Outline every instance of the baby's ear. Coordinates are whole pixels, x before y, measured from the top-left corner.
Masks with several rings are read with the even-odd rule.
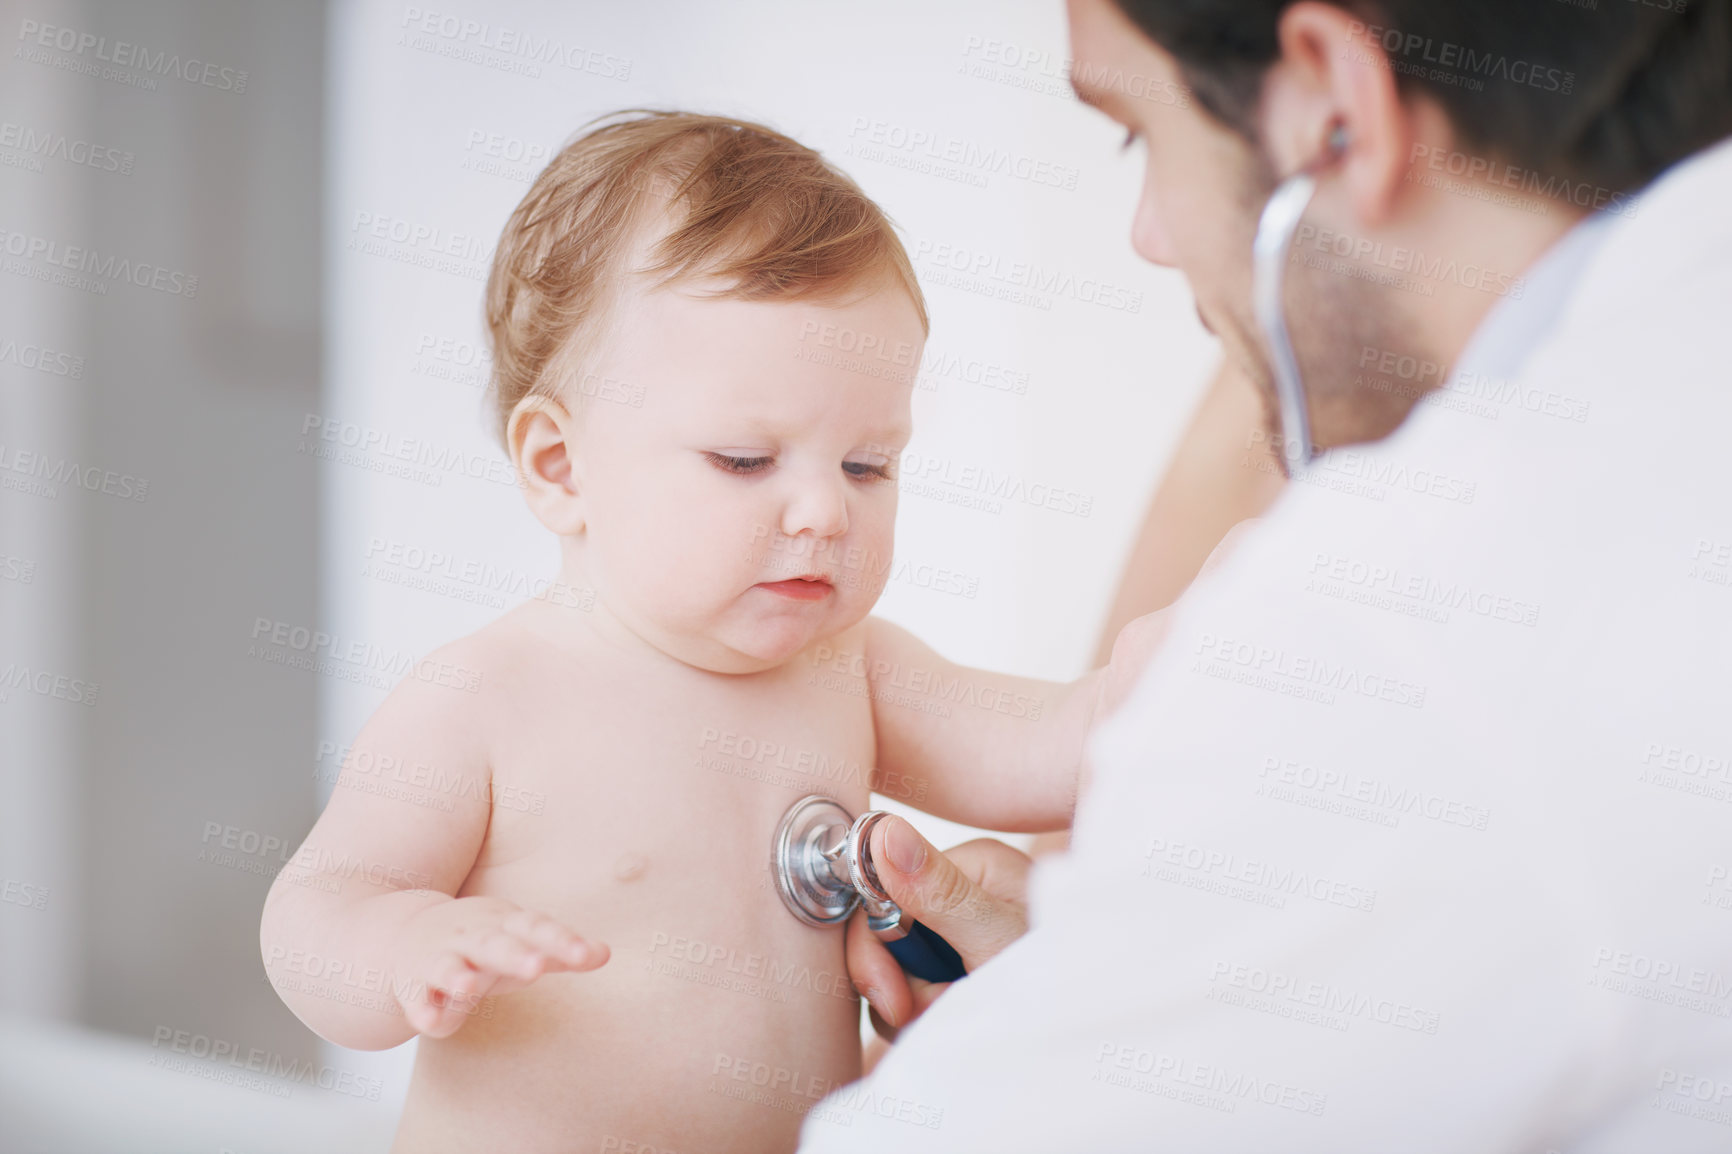
[[[551,531],[562,536],[580,535],[586,524],[575,459],[577,426],[570,412],[554,398],[531,394],[520,400],[511,413],[506,432],[506,443],[532,513]]]

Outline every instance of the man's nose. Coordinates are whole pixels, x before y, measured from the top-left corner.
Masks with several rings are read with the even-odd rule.
[[[808,477],[795,480],[783,512],[781,531],[792,538],[808,532],[822,539],[846,533],[848,526],[847,496],[839,470],[835,480]]]
[[[1164,223],[1153,201],[1151,192],[1145,187],[1134,216],[1131,237],[1133,249],[1147,261],[1162,267],[1177,267],[1177,257]]]

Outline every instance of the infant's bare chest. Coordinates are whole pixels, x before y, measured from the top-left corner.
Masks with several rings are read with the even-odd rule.
[[[514,1149],[605,1148],[610,1134],[664,1149],[766,1150],[791,1148],[799,1121],[824,1091],[859,1076],[858,1001],[846,973],[843,927],[807,927],[784,908],[767,869],[775,827],[790,805],[810,793],[828,794],[856,813],[866,806],[875,754],[869,698],[799,681],[648,686],[621,675],[562,684],[547,676],[500,702],[507,715],[489,762],[493,789],[490,824],[461,894],[496,896],[551,915],[612,952],[607,964],[590,973],[546,975],[528,987],[490,1000],[491,1011],[448,1040],[423,1043],[417,1074],[426,1133],[452,1131],[446,1101],[510,1102],[514,1125],[546,1136],[542,1148],[513,1134]],[[736,1072],[785,1071],[801,1093],[759,1091]],[[499,1147],[499,1134],[476,1146]]]
[[[817,685],[793,681],[771,693],[733,684],[652,692],[629,684],[591,685],[558,708],[539,708],[501,749],[494,767],[493,818],[466,892],[491,892],[569,919],[579,931],[647,938],[682,929],[715,934],[734,924],[742,935],[784,937],[800,927],[780,907],[766,869],[775,827],[788,806],[810,793],[828,794],[856,813],[866,807],[875,753],[869,699]]]

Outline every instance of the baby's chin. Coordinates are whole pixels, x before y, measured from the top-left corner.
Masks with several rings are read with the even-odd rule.
[[[824,637],[832,636],[846,626],[836,626],[827,622],[822,629],[811,622],[784,621],[758,623],[753,626],[737,626],[723,630],[711,640],[716,650],[708,662],[690,662],[711,671],[722,673],[756,673],[781,666]]]
[[[642,642],[685,665],[708,672],[739,675],[763,672],[789,662],[814,642],[840,632],[848,623],[839,624],[813,616],[803,620],[784,617],[712,624],[706,628],[694,628],[689,624],[640,618],[622,624]]]

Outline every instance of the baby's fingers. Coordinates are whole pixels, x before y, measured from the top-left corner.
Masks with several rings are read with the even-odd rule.
[[[464,948],[463,953],[468,962],[477,969],[503,978],[525,983],[533,981],[548,969],[550,960],[547,954],[511,932],[502,929],[485,933]]]
[[[440,1039],[455,1033],[469,1017],[477,1013],[487,995],[512,993],[549,972],[593,970],[610,959],[606,944],[585,941],[568,928],[544,915],[518,909],[490,928],[476,927],[458,933],[454,948],[439,954],[427,971],[424,985],[399,999],[409,1024],[421,1035]]]
[[[597,968],[608,960],[611,952],[604,943],[586,941],[563,924],[546,915],[527,910],[521,910],[510,915],[503,921],[503,928],[528,946],[544,955],[547,960],[545,971],[585,971]]]
[[[430,1037],[442,1038],[450,1036],[479,1008],[481,1000],[498,980],[494,975],[479,972],[460,954],[450,950],[436,959],[424,984],[402,1002],[406,1018],[417,1032]]]

